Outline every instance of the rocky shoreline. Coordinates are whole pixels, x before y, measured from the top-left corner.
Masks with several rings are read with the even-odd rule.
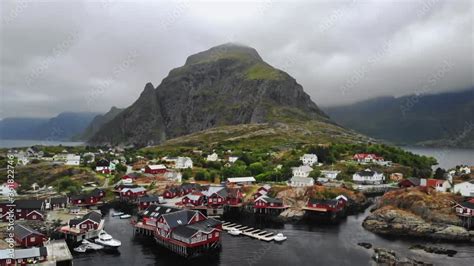
[[[453,242],[465,242],[474,241],[474,231],[470,231],[461,226],[460,220],[455,214],[452,205],[453,198],[445,194],[437,193],[433,192],[429,193],[415,189],[388,192],[377,203],[372,213],[364,219],[362,226],[366,229],[372,232],[385,235],[414,237]]]

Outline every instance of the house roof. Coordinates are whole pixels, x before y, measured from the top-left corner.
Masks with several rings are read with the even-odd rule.
[[[307,165],[303,165],[298,167],[294,167],[293,166],[292,171],[296,171],[309,172],[313,171],[313,168]]]
[[[407,178],[406,180],[413,184],[415,186],[419,186],[421,182],[420,179],[421,178],[409,177],[411,178]]]
[[[186,225],[176,227],[173,231],[173,235],[176,235],[185,238],[189,238],[191,237],[199,231],[199,230]]]
[[[184,197],[186,197],[190,199],[190,200],[194,200],[194,201],[198,200],[205,195],[201,194],[203,193],[196,194],[198,193],[192,193],[194,194],[189,194]]]
[[[42,200],[30,199],[22,199],[20,200],[15,200],[15,202],[16,208],[21,209],[42,209],[44,203]]]
[[[144,188],[139,186],[137,187],[132,187],[134,188],[126,187],[121,189],[120,193],[125,193],[129,191],[133,193],[147,192],[145,191],[148,191]]]
[[[96,162],[96,166],[101,167],[109,167],[110,163],[107,159],[101,159]]]
[[[68,198],[66,197],[54,197],[50,198],[50,203],[53,204],[67,204],[68,202]]]
[[[356,174],[358,174],[360,176],[373,176],[378,173],[369,169],[365,169],[365,170],[357,172]]]
[[[22,249],[15,249],[14,255],[14,259],[22,259],[40,257],[45,257],[48,255],[46,247],[32,247],[34,248]],[[9,252],[8,249],[7,252]]]
[[[88,213],[81,218],[77,219],[72,219],[68,222],[70,226],[74,226],[83,222],[87,220],[91,220],[96,223],[100,223],[102,219],[102,214],[96,211],[92,211]]]
[[[189,189],[198,189],[202,186],[200,184],[196,183],[183,183],[181,186],[181,188],[186,189],[186,190]]]
[[[474,210],[474,203],[470,202],[471,201],[467,201],[465,202],[457,203],[463,207],[467,208],[472,209]]]
[[[308,183],[308,184],[312,182],[314,182],[313,178],[307,177],[293,176],[290,180],[291,182]]]
[[[368,158],[379,159],[383,159],[383,157],[378,156],[375,154],[359,153],[353,156],[354,159],[363,159]]]
[[[226,188],[221,186],[209,186],[208,190],[203,192],[205,195],[209,197],[213,195],[214,194],[216,194],[220,196],[226,198],[228,194]]]
[[[166,169],[166,166],[162,164],[157,164],[159,165],[147,165],[148,168],[152,170],[161,170]]]
[[[331,205],[336,205],[338,202],[338,200],[334,199],[315,199],[313,198],[308,201],[312,204],[316,204]]]
[[[40,235],[44,236],[43,234],[29,227],[19,224],[15,224],[14,229],[14,233],[16,238],[21,239],[21,240],[31,235]]]
[[[231,183],[249,182],[256,182],[255,178],[253,177],[230,177],[232,178],[227,178],[227,181]]]
[[[153,195],[145,195],[143,196],[138,198],[138,202],[158,202],[159,200],[159,196]]]
[[[190,220],[194,217],[194,215],[198,213],[197,211],[187,210],[179,210],[181,211],[170,212],[172,213],[163,214],[162,216],[165,220],[171,229],[179,226],[188,224]]]
[[[149,217],[157,218],[163,214],[179,211],[180,209],[175,208],[171,207],[162,206],[156,205],[150,205],[149,207],[145,209],[142,213],[142,215]]]
[[[281,203],[281,204],[283,203],[282,199],[273,198],[265,195],[264,195],[260,197],[255,200],[255,201],[262,200],[268,203]]]

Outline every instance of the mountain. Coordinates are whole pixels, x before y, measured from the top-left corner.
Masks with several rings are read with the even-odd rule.
[[[304,123],[311,121],[328,124],[332,123],[327,116],[310,98],[294,78],[264,62],[256,50],[250,47],[234,44],[224,44],[188,57],[184,66],[171,70],[168,76],[156,88],[149,82],[138,99],[131,105],[106,124],[88,141],[92,144],[135,144],[141,146],[158,144],[170,139],[216,127],[246,124],[279,123]]]
[[[87,140],[93,136],[102,126],[103,125],[107,123],[117,116],[120,112],[124,110],[114,106],[106,113],[95,116],[86,129],[81,134],[74,137],[75,140]]]
[[[20,139],[43,140],[69,140],[74,136],[84,131],[85,129],[97,114],[98,113],[64,112],[55,117],[51,118],[6,118],[0,121],[0,139]]]
[[[368,100],[349,105],[325,108],[325,110],[333,120],[342,125],[372,137],[400,144],[418,144],[432,146],[461,147],[474,147],[474,88],[462,91],[428,95],[411,95],[397,98],[391,97],[381,97]]]

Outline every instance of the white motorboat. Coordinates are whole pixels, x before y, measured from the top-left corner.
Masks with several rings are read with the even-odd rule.
[[[85,245],[86,249],[96,250],[100,250],[104,248],[104,247],[98,244],[96,244],[84,239],[82,242],[83,245]]]
[[[231,228],[228,232],[230,235],[237,236],[241,234],[242,232],[242,231],[235,228]]]
[[[114,217],[120,216],[125,214],[122,212],[116,212],[111,215]]]
[[[81,244],[81,245],[73,249],[75,252],[81,253],[85,253],[87,250],[86,244]]]
[[[120,241],[115,239],[105,231],[103,230],[99,233],[98,238],[95,239],[95,243],[102,245],[105,248],[116,249],[121,246],[121,242]]]
[[[274,240],[278,242],[279,242],[283,241],[287,239],[288,238],[281,233],[277,233],[279,234],[275,235]]]
[[[123,214],[125,215],[121,215],[120,218],[121,219],[126,219],[131,218],[131,215],[129,214]]]

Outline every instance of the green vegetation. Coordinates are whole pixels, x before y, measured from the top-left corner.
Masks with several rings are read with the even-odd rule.
[[[248,69],[246,73],[246,78],[250,80],[279,80],[283,78],[283,74],[278,70],[265,63],[261,62],[255,64]]]

